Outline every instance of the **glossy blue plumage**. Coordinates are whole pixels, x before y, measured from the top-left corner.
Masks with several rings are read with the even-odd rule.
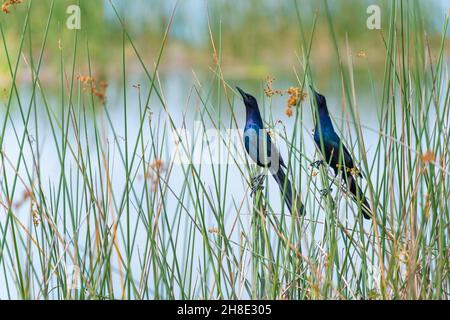
[[[278,184],[284,196],[285,201],[291,213],[292,213],[292,200],[293,196],[291,183],[287,178],[282,167],[286,167],[276,147],[264,128],[261,116],[256,99],[252,96],[237,88],[243,98],[246,108],[246,123],[245,123],[243,139],[245,148],[250,157],[257,165],[268,169]],[[299,212],[303,214],[303,206],[300,202],[297,203]]]
[[[347,149],[335,131],[330,117],[328,111],[325,99],[322,95],[323,98],[319,98],[320,103],[317,103],[319,121],[316,121],[314,132],[314,141],[323,154],[326,162],[332,167],[337,175],[339,168],[339,164],[344,165],[348,169],[356,169],[351,156]],[[321,135],[323,142],[323,147],[321,144]]]
[[[333,169],[336,175],[341,171],[345,182],[347,183],[349,191],[358,199],[359,198],[362,203],[361,209],[365,218],[370,219],[371,215],[370,206],[362,191],[356,182],[356,178],[352,176],[352,172],[357,172],[359,177],[361,175],[357,169],[349,152],[334,129],[328,110],[325,97],[313,90],[314,92],[317,108],[316,124],[314,131],[314,140],[316,145],[322,154],[326,163]]]

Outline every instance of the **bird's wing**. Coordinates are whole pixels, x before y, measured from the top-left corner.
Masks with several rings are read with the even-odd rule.
[[[271,139],[265,130],[258,130],[258,128],[253,126],[247,128],[244,132],[244,144],[247,152],[252,160],[260,166],[265,167],[275,167],[278,169],[279,166],[285,166],[283,161],[279,154],[277,147],[273,144]]]
[[[343,150],[346,166],[349,168],[356,170],[356,174],[360,177],[362,177],[362,175],[358,167],[355,165],[351,155],[345,146],[343,142],[342,144]],[[347,164],[348,161],[348,166]],[[350,160],[347,160],[348,159]]]
[[[341,142],[343,152],[345,161],[345,165],[349,167],[350,168],[354,168],[356,169],[351,155],[347,149],[343,142]]]
[[[339,159],[339,150],[342,150],[342,154],[341,158],[343,158],[345,167],[348,169],[354,169],[358,171],[358,175],[360,175],[358,170],[354,164],[354,162],[351,155],[339,137],[337,135],[331,139],[327,139],[325,146],[325,147],[330,150],[326,150],[331,153],[332,151],[334,157],[336,158],[336,162],[337,164],[339,160],[342,161],[342,159]]]
[[[276,163],[272,163],[272,165],[281,166],[285,168],[287,168],[282,158],[276,145],[272,143],[272,141],[270,136],[266,131],[266,135],[268,150],[271,150],[271,157],[272,161],[276,161]],[[275,168],[278,169],[278,168],[279,167]]]

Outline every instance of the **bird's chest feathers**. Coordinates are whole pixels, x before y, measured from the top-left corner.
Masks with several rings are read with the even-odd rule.
[[[253,123],[247,123],[244,129],[244,144],[247,151],[248,152],[255,148],[258,149],[262,147],[263,147],[263,138],[266,134],[264,129],[260,127],[260,126]]]
[[[325,142],[332,140],[330,139],[334,139],[335,133],[332,127],[330,128],[329,126],[323,125],[321,124],[320,128],[319,125],[316,125],[314,132],[314,139],[316,144],[319,145],[320,145],[321,137],[322,136],[323,143],[327,143]]]
[[[270,164],[270,159],[272,155],[272,151],[271,142],[267,135],[266,131],[258,125],[254,123],[247,123],[244,130],[244,144],[245,148],[251,159],[261,166],[266,166]]]

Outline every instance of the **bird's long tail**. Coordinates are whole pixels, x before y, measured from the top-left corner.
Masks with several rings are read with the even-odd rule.
[[[278,184],[281,191],[283,195],[285,202],[288,207],[291,214],[292,214],[292,203],[293,195],[291,183],[287,177],[286,176],[282,168],[278,168],[277,172],[272,174],[274,178]],[[303,205],[300,200],[299,198],[297,202],[298,212],[302,215],[304,215],[304,209]]]
[[[364,196],[363,192],[356,182],[354,177],[351,174],[347,173],[348,174],[344,174],[344,178],[348,186],[349,190],[353,195],[354,196],[356,201],[360,202],[361,210],[365,219],[371,219],[372,214],[371,212],[371,208],[368,202],[366,197]]]

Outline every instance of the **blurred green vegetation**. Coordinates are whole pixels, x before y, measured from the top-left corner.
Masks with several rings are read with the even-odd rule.
[[[179,0],[167,43],[163,40],[176,1],[110,1],[80,1],[82,19],[79,33],[66,29],[68,1],[26,0],[6,14],[0,12],[0,29],[4,47],[0,52],[0,88],[5,90],[0,133],[1,166],[0,201],[0,298],[47,299],[181,298],[186,299],[230,298],[287,299],[445,299],[449,297],[448,249],[449,203],[445,201],[449,188],[449,91],[445,35],[449,20],[439,1],[380,1],[383,30],[366,30],[366,8],[370,1],[227,1]],[[313,172],[310,164],[318,157],[309,133],[315,112],[314,104],[305,102],[290,121],[279,123],[275,102],[260,99],[268,128],[285,127],[279,141],[294,183],[308,207],[306,217],[288,216],[271,206],[269,185],[250,201],[250,179],[256,172],[254,165],[241,165],[228,130],[241,126],[244,109],[234,98],[223,100],[223,86],[245,82],[260,89],[266,75],[278,77],[275,86],[319,84],[326,97],[346,99],[335,120],[366,178],[370,199],[374,209],[374,220],[363,225],[337,182],[325,200],[319,191],[333,179],[324,168]],[[197,156],[188,138],[170,134],[198,120],[227,134],[213,137],[224,141],[227,165],[192,161]],[[94,78],[110,82],[118,95],[105,107],[94,95],[89,77],[72,86],[78,73],[86,77],[91,66]],[[144,72],[140,58],[150,73],[157,69],[162,79],[144,100],[150,77],[140,86],[135,85]],[[210,78],[163,89],[173,79],[164,75],[189,73]],[[214,153],[208,130],[192,142],[200,147],[201,154]],[[80,266],[80,290],[71,290],[66,266]],[[44,49],[38,88],[27,87],[43,45]],[[186,151],[188,161],[177,164],[169,155],[173,147]],[[165,100],[192,86],[188,98]],[[359,92],[365,81],[371,84],[372,93]],[[374,98],[360,113],[359,100]],[[124,38],[122,19],[132,41]],[[122,91],[122,71],[128,72]],[[18,87],[7,83],[17,76]],[[357,91],[358,103],[351,98]],[[24,29],[27,11],[30,19]]]
[[[352,0],[321,2],[303,0],[293,1],[252,0],[243,2],[222,0],[210,2],[190,0],[178,2],[160,71],[189,72],[193,69],[198,73],[209,72],[208,66],[214,64],[211,37],[220,56],[223,72],[227,78],[246,79],[262,79],[269,74],[284,78],[294,78],[293,67],[297,67],[303,53],[299,44],[302,37],[309,38],[314,27],[315,38],[324,41],[316,41],[312,47],[311,58],[318,78],[326,81],[336,68],[336,60],[324,8],[327,4],[333,14],[333,29],[344,56],[347,42],[355,55],[353,61],[356,72],[363,70],[362,81],[368,81],[367,66],[370,65],[375,77],[381,76],[385,49],[383,41],[390,15],[390,3],[386,1],[364,1]],[[121,75],[121,68],[123,32],[120,24],[109,1],[94,1],[80,0],[81,16],[81,29],[78,35],[81,44],[88,43],[92,69],[97,76],[112,81]],[[148,66],[153,66],[176,1],[117,1],[112,1]],[[52,1],[48,0],[31,1],[24,0],[22,4],[13,7],[10,14],[0,13],[0,23],[12,55],[16,56],[28,5],[32,6],[29,22],[29,41],[25,46],[31,45],[34,58],[38,57]],[[59,0],[54,2],[53,15],[42,67],[42,81],[52,83],[60,66],[60,47],[65,63],[72,63],[74,54],[72,49],[76,32],[66,27],[67,7],[77,2],[70,0]],[[420,7],[421,17],[411,15],[410,22],[419,21],[429,32],[431,50],[439,44],[440,22],[436,23],[436,11],[440,10],[439,1],[413,1],[414,5]],[[366,26],[366,7],[371,4],[379,4],[382,15],[382,30],[368,30]],[[84,74],[88,73],[86,44],[77,52],[78,72]],[[128,71],[138,77],[142,71],[131,47],[127,44],[127,59],[132,60]],[[4,87],[8,80],[6,56],[3,49],[0,53],[0,85]]]

